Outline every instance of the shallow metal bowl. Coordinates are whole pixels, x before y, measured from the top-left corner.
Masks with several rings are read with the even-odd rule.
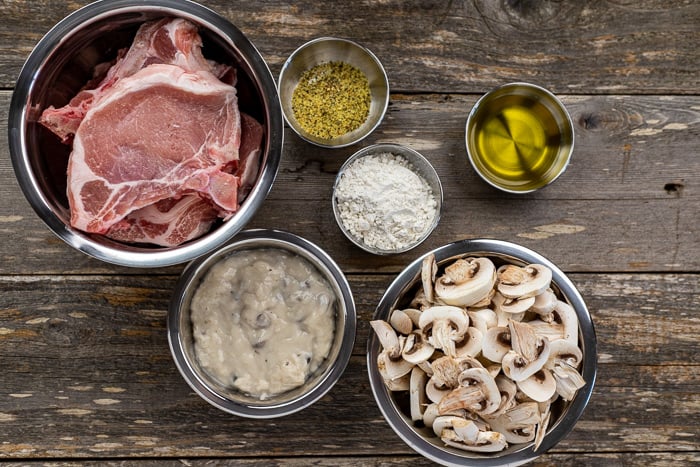
[[[364,250],[374,254],[385,255],[403,253],[416,247],[426,240],[438,225],[441,215],[443,200],[443,192],[441,183],[438,175],[434,168],[426,158],[416,151],[406,146],[390,143],[380,143],[363,148],[348,158],[338,171],[333,188],[332,207],[336,222],[345,236],[356,245]],[[424,178],[430,187],[437,203],[436,214],[428,230],[413,243],[402,248],[390,250],[377,249],[368,245],[360,238],[353,235],[342,222],[335,193],[337,187],[347,168],[360,158],[380,153],[392,153],[404,157],[413,167],[416,172]]]
[[[169,308],[167,322],[169,344],[173,358],[182,376],[194,391],[212,405],[231,414],[251,418],[271,418],[283,416],[299,411],[312,404],[328,392],[338,380],[345,369],[352,353],[356,330],[356,311],[350,287],[340,268],[325,252],[311,242],[288,232],[258,229],[245,231],[236,236],[233,242],[208,256],[199,258],[188,265],[177,282]],[[265,400],[248,396],[236,390],[222,386],[200,369],[195,355],[190,316],[190,305],[193,295],[199,284],[213,265],[236,251],[270,248],[286,250],[307,260],[325,277],[335,292],[336,297],[335,334],[329,355],[314,374],[301,387]]]
[[[17,178],[26,198],[39,216],[55,234],[75,249],[106,262],[135,267],[156,267],[185,262],[219,247],[244,227],[266,197],[277,173],[283,142],[283,119],[274,80],[262,56],[238,28],[208,8],[186,0],[156,0],[145,2],[134,0],[104,0],[87,5],[63,19],[42,38],[28,57],[19,76],[12,99],[9,115],[9,142],[12,161]],[[71,227],[66,188],[66,171],[70,149],[37,122],[41,112],[50,105],[61,106],[67,103],[92,76],[95,65],[115,57],[119,49],[130,45],[136,30],[143,22],[166,16],[186,18],[199,26],[205,57],[235,66],[238,70],[237,88],[240,108],[260,121],[264,128],[261,167],[257,181],[238,212],[228,221],[219,223],[205,236],[174,248],[129,245],[113,241],[103,236],[88,234]]]
[[[302,45],[291,54],[282,67],[278,81],[279,92],[282,109],[286,120],[293,131],[306,141],[322,147],[333,148],[345,147],[356,143],[368,136],[381,122],[388,106],[389,98],[389,84],[385,70],[376,56],[366,48],[350,40],[330,37],[322,37],[310,41]],[[303,73],[313,67],[322,63],[334,61],[344,62],[355,67],[364,73],[369,82],[371,97],[369,114],[365,122],[358,128],[350,132],[332,139],[324,139],[316,137],[304,130],[296,119],[292,107],[292,97]]]
[[[583,353],[581,373],[586,382],[585,386],[579,390],[573,400],[558,407],[559,416],[551,422],[543,441],[536,451],[532,443],[512,445],[500,453],[487,454],[471,453],[448,447],[432,434],[432,429],[414,426],[409,414],[404,413],[399,402],[386,387],[377,368],[377,358],[380,351],[380,342],[373,331],[368,339],[367,364],[371,388],[378,406],[391,427],[407,445],[427,458],[444,465],[497,466],[516,466],[531,461],[554,446],[570,432],[582,414],[590,398],[596,378],[596,336],[592,320],[584,301],[574,285],[562,271],[551,262],[539,254],[525,247],[509,242],[487,239],[477,239],[460,241],[442,246],[418,258],[399,274],[386,290],[375,311],[374,319],[388,320],[390,312],[397,307],[404,308],[421,282],[421,270],[423,258],[433,253],[439,266],[458,258],[473,256],[488,256],[497,265],[508,263],[519,265],[534,263],[543,264],[552,270],[553,289],[573,307],[579,320],[579,344]]]

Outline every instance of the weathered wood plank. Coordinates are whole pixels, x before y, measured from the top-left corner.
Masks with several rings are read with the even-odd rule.
[[[4,375],[0,382],[0,458],[48,458],[184,456],[189,457],[326,455],[330,448],[338,456],[412,454],[382,419],[370,392],[364,354],[369,328],[367,323],[389,277],[379,275],[349,277],[358,303],[359,323],[354,356],[340,381],[327,396],[306,411],[272,422],[245,420],[224,414],[199,399],[182,380],[170,358],[165,331],[165,312],[175,276],[54,276],[0,277],[0,354]],[[698,428],[695,420],[700,413],[697,344],[700,276],[692,274],[672,275],[572,274],[591,309],[597,329],[600,360],[598,380],[589,406],[576,428],[554,451],[560,453],[590,453],[697,451]],[[318,441],[312,445],[304,441],[310,434]]]
[[[314,457],[306,456],[298,458],[268,457],[254,459],[232,456],[227,459],[210,459],[190,458],[147,460],[140,459],[139,464],[144,465],[173,466],[210,467],[223,466],[233,464],[245,467],[299,467],[314,466],[319,467],[354,466],[361,465],[369,467],[406,466],[415,467],[437,465],[422,457],[405,455],[389,456],[372,455],[359,457]],[[700,460],[700,456],[695,453],[604,453],[598,454],[584,453],[566,454],[550,452],[541,456],[537,460],[524,465],[541,467],[576,466],[589,466],[593,467],[603,465],[613,467],[658,467],[696,465]],[[134,465],[132,460],[105,460],[93,461],[81,459],[80,465],[88,467],[97,465],[107,467],[120,467]],[[46,467],[74,467],[76,462],[70,461],[56,462],[32,461],[19,463],[9,462],[3,464],[9,467],[15,467],[39,464]]]
[[[359,40],[377,54],[387,70],[393,89],[404,91],[481,92],[498,84],[520,80],[537,82],[558,92],[669,94],[693,94],[700,86],[696,45],[699,39],[700,6],[694,2],[680,1],[600,2],[493,2],[482,0],[470,2],[414,1],[364,2],[360,8],[356,3],[343,1],[298,3],[283,1],[265,2],[243,1],[232,4],[223,0],[201,0],[203,4],[217,11],[237,25],[255,43],[276,74],[289,53],[310,38],[331,35]],[[0,88],[12,87],[24,60],[36,43],[56,22],[88,1],[38,3],[24,0],[10,0],[0,3],[0,16],[5,19],[0,25]]]
[[[497,192],[481,181],[467,163],[463,145],[464,117],[475,98],[395,95],[386,121],[366,143],[394,140],[422,151],[433,163],[441,177],[445,193],[444,215],[439,227],[423,246],[406,254],[383,259],[363,253],[343,237],[333,218],[330,203],[333,182],[339,166],[357,147],[331,151],[310,146],[288,132],[281,166],[271,194],[248,227],[288,229],[321,244],[347,272],[378,270],[395,273],[414,257],[430,248],[463,238],[490,237],[518,242],[539,251],[568,271],[696,271],[700,269],[699,239],[696,226],[700,220],[700,159],[693,141],[700,128],[700,99],[693,97],[571,97],[566,100],[577,123],[577,143],[574,159],[566,173],[552,185],[534,194],[518,197]],[[5,132],[0,137],[0,225],[6,240],[0,244],[0,273],[27,273],[124,272],[129,270],[105,265],[74,252],[53,236],[32,211],[19,189],[10,163]],[[10,93],[0,91],[0,123],[5,122]]]

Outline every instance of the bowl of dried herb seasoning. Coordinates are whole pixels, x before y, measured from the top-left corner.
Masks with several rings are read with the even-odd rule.
[[[387,109],[389,97],[389,86],[386,72],[378,59],[371,51],[357,43],[346,39],[323,37],[307,42],[294,51],[285,62],[280,72],[278,87],[282,110],[288,125],[304,140],[322,147],[332,148],[349,146],[365,138],[381,123]]]

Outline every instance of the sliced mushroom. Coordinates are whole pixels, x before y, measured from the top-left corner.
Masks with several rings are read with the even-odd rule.
[[[520,298],[532,297],[538,295],[547,289],[551,283],[552,273],[548,267],[538,264],[532,264],[522,267],[510,264],[499,267],[497,274],[498,283],[497,287],[499,292],[506,297],[515,299]]]
[[[401,353],[401,346],[399,342],[399,338],[395,331],[390,324],[382,320],[371,320],[370,324],[377,336],[384,350],[390,358],[395,359],[399,357]]]
[[[551,320],[551,313],[554,309],[557,303],[557,297],[550,287],[540,294],[534,297],[535,299],[533,304],[530,308],[530,310],[540,315],[543,321]]]
[[[522,381],[528,378],[544,367],[550,352],[549,343],[548,339],[538,336],[529,324],[510,321],[509,326],[511,337],[512,350],[503,357],[502,362],[504,374],[516,382]]]
[[[410,413],[413,421],[418,421],[423,419],[423,414],[428,403],[426,393],[426,387],[428,380],[427,375],[419,367],[414,366],[410,373],[409,393]]]
[[[573,346],[568,340],[561,339],[550,342],[550,356],[545,366],[551,370],[553,377],[556,382],[556,391],[564,400],[568,401],[572,400],[578,390],[587,384],[577,369],[582,360],[582,352],[577,346]]]
[[[434,376],[430,377],[426,385],[426,396],[432,403],[439,404],[442,399],[454,389],[446,385],[441,381],[433,375]]]
[[[483,334],[476,327],[469,327],[466,333],[461,340],[455,343],[455,356],[475,356],[482,351]]]
[[[469,326],[469,317],[463,309],[455,306],[442,305],[430,307],[422,312],[419,321],[420,330],[428,337],[428,342],[437,349],[441,349],[446,354],[450,356],[455,356],[455,342],[462,340]]]
[[[459,386],[453,390],[440,401],[438,406],[440,413],[445,413],[462,408],[480,414],[488,414],[493,412],[498,409],[501,400],[499,390],[493,377],[484,368],[471,368],[462,372],[459,377]]]
[[[406,335],[410,334],[414,326],[413,322],[408,314],[404,310],[396,309],[392,311],[390,317],[389,322],[393,329],[398,332],[402,334]]]
[[[425,340],[422,333],[418,330],[409,333],[403,346],[402,355],[403,359],[409,362],[417,365],[428,361],[435,351],[434,347],[427,342]]]
[[[498,363],[502,362],[503,358],[508,352],[512,350],[510,329],[507,327],[499,327],[501,326],[489,329],[484,336],[484,339],[482,345],[482,353],[484,357],[491,361]]]
[[[542,368],[531,376],[517,383],[518,388],[530,398],[537,402],[544,402],[549,400],[556,393],[557,387],[557,383],[550,370],[546,368]]]
[[[429,303],[433,303],[435,299],[434,286],[438,268],[438,266],[435,260],[434,254],[430,254],[425,257],[422,263],[422,267],[421,276],[424,296]]]
[[[508,443],[524,443],[532,441],[535,438],[537,426],[540,422],[540,414],[537,402],[525,402],[516,405],[507,410],[500,416],[490,421],[493,430],[503,434]]]
[[[411,320],[413,324],[413,328],[419,328],[419,322],[420,316],[422,313],[422,311],[418,309],[414,308],[407,308],[402,311],[411,319]]]
[[[470,325],[476,328],[484,335],[486,334],[487,330],[498,325],[498,320],[495,312],[489,308],[482,308],[477,310],[471,310],[467,313],[470,319]]]
[[[504,296],[500,292],[496,292],[493,297],[492,301],[492,305],[497,318],[497,326],[507,326],[508,322],[512,320],[515,321],[522,321],[526,312],[512,313],[504,311],[504,306],[510,299]]]
[[[446,268],[444,275],[437,279],[435,285],[435,293],[438,298],[448,305],[463,306],[471,306],[488,296],[492,289],[496,279],[494,263],[487,258],[468,258],[458,260]]]
[[[477,452],[499,452],[503,450],[508,446],[504,436],[498,432],[490,431],[483,431],[479,430],[475,422],[461,418],[455,417],[449,421],[450,426],[443,425],[439,436],[446,445],[463,450]]]
[[[403,380],[401,379],[410,373],[414,365],[401,358],[395,359],[390,358],[386,351],[382,351],[377,358],[377,367],[379,372],[388,388],[397,387],[407,387],[407,380]]]
[[[495,377],[495,381],[500,393],[501,399],[498,409],[491,414],[489,414],[489,418],[499,416],[515,404],[515,398],[517,391],[517,384],[504,375],[500,374]]]
[[[540,406],[540,421],[537,425],[533,448],[535,451],[538,450],[541,444],[544,439],[551,415],[550,409],[550,404],[546,404],[546,408],[544,412]]]
[[[511,299],[507,299],[502,303],[500,307],[501,311],[511,315],[516,314],[522,314],[529,310],[532,307],[536,300],[536,297],[524,297],[526,298]]]

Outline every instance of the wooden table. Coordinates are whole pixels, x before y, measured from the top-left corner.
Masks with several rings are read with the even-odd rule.
[[[341,380],[321,401],[300,413],[270,422],[241,419],[216,410],[194,394],[179,375],[168,351],[165,318],[171,290],[183,266],[157,270],[134,270],[101,263],[69,248],[45,227],[22,196],[10,163],[6,131],[0,134],[0,457],[23,464],[33,461],[112,463],[155,460],[176,465],[201,465],[229,460],[241,465],[430,465],[401,441],[383,419],[370,393],[365,362],[368,322],[384,289],[401,269],[425,251],[458,239],[484,237],[514,241],[542,253],[568,273],[588,303],[598,334],[599,377],[588,408],[571,434],[534,464],[540,465],[696,465],[700,460],[700,361],[697,342],[700,335],[700,55],[700,4],[692,1],[430,1],[309,2],[208,0],[202,2],[234,22],[258,47],[276,77],[287,55],[308,39],[328,35],[355,39],[376,53],[388,72],[392,93],[385,121],[366,141],[346,149],[326,150],[306,144],[287,129],[282,164],[270,196],[248,227],[284,228],[325,248],[348,276],[357,305],[359,323],[353,357]],[[437,231],[418,249],[390,258],[365,254],[346,240],[335,224],[330,205],[331,187],[338,168],[352,152],[373,142],[399,142],[422,152],[436,167],[445,189],[445,212]],[[565,174],[552,185],[531,195],[511,196],[488,187],[467,164],[464,143],[464,120],[477,98],[494,86],[521,79],[547,87],[561,98],[575,122],[576,144],[573,160]],[[32,47],[51,26],[87,1],[66,2],[3,0],[0,4],[0,119],[4,128],[15,78]]]

